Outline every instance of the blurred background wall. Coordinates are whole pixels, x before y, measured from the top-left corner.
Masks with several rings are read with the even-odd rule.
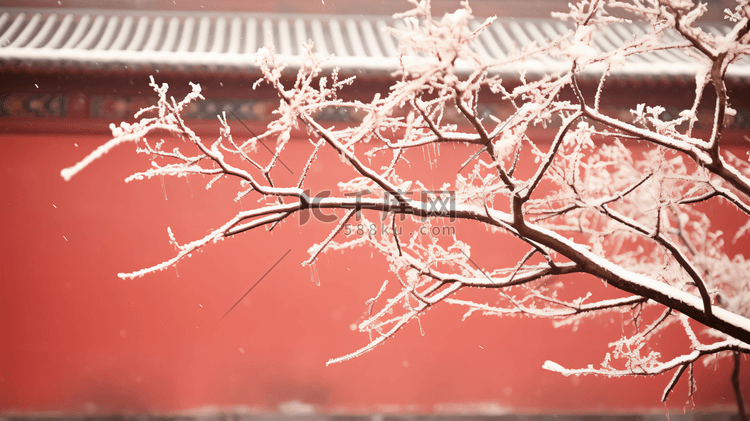
[[[480,413],[637,413],[694,410],[734,410],[729,361],[695,368],[699,392],[690,398],[682,380],[665,406],[658,400],[670,376],[641,379],[568,378],[540,369],[546,359],[574,368],[601,361],[609,343],[627,328],[621,315],[555,330],[548,320],[472,316],[462,322],[463,309],[440,306],[372,353],[343,364],[325,367],[325,361],[363,346],[369,338],[350,329],[363,318],[365,301],[376,294],[387,274],[384,261],[366,249],[323,255],[317,265],[321,286],[311,282],[311,270],[300,266],[310,245],[324,239],[331,226],[313,221],[302,225],[295,217],[271,233],[258,231],[216,244],[169,270],[127,282],[115,275],[155,264],[174,256],[165,231],[170,226],[181,243],[196,239],[244,207],[233,199],[236,186],[221,182],[206,192],[204,178],[156,179],[125,184],[123,178],[150,165],[148,156],[135,154],[133,145],[121,146],[67,183],[58,174],[109,138],[108,124],[131,119],[133,113],[154,100],[147,76],[169,83],[178,98],[188,90],[188,81],[201,83],[207,100],[191,110],[188,119],[202,137],[217,136],[216,113],[231,105],[242,121],[230,119],[236,137],[251,137],[243,123],[257,134],[263,131],[278,100],[272,91],[251,89],[256,73],[205,67],[97,67],[96,63],[30,66],[22,62],[3,62],[0,77],[0,412],[27,414],[43,411],[90,414],[153,413],[219,408],[241,411],[358,413],[389,412]],[[83,8],[348,14],[389,14],[406,9],[406,2],[388,1],[263,2],[97,1],[89,0],[53,2],[6,0],[4,6],[32,8]],[[623,113],[636,97],[678,107],[693,90],[690,79],[613,80],[609,109]],[[567,4],[559,1],[498,2],[474,1],[477,15],[547,16],[549,10]],[[518,252],[495,240],[483,227],[460,223],[457,235],[478,240],[473,259],[489,264]],[[333,154],[323,154],[312,169],[311,179],[330,186],[351,171]],[[747,84],[731,85],[739,116],[725,136],[739,145],[747,128]],[[369,99],[392,80],[387,76],[352,70],[359,78],[347,95]],[[302,168],[310,148],[304,133],[299,132],[283,159],[292,168]],[[688,341],[677,332],[666,331],[658,349],[667,356],[676,352]],[[574,288],[618,295],[599,281],[583,277],[574,281]],[[425,179],[445,176],[426,162],[414,162],[412,172]],[[277,262],[278,266],[222,321],[223,314]],[[435,10],[456,8],[455,2],[437,1]],[[717,225],[733,223],[716,207]],[[329,124],[346,124],[346,116],[330,115]],[[745,394],[750,393],[747,368],[743,370]],[[279,181],[292,176],[281,171]]]

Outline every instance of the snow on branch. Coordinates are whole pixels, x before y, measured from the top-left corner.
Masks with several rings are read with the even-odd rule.
[[[468,2],[440,18],[432,17],[429,0],[410,0],[413,9],[395,16],[404,21],[403,29],[391,30],[400,40],[399,70],[387,92],[376,93],[370,101],[344,99],[340,92],[356,82],[354,78],[340,79],[338,69],[324,75],[322,58],[305,45],[306,59],[295,75],[288,74],[272,48],[261,48],[256,57],[262,76],[254,85],[268,84],[279,96],[279,106],[264,133],[244,143],[235,142],[225,114],[219,117],[219,138],[208,143],[194,132],[180,114],[190,102],[202,99],[198,84],[181,102],[167,96],[168,85],[151,84],[158,96],[157,104],[136,114],[136,123],[112,126],[113,138],[61,174],[67,180],[120,144],[132,141],[154,160],[152,166],[129,177],[126,181],[162,176],[208,175],[207,189],[216,180],[226,178],[238,182],[237,198],[252,197],[255,203],[203,237],[181,246],[168,231],[178,253],[157,265],[119,276],[130,279],[166,268],[221,239],[263,227],[272,229],[294,215],[337,210],[330,226],[326,237],[310,240],[308,264],[315,275],[315,261],[327,251],[369,247],[389,263],[389,271],[358,326],[370,340],[358,350],[326,362],[339,363],[372,351],[434,306],[449,302],[489,316],[520,315],[549,318],[560,328],[613,311],[632,317],[634,331],[615,341],[600,368],[567,369],[548,360],[542,368],[566,375],[599,374],[610,376],[649,375],[675,371],[663,398],[686,371],[698,360],[750,352],[750,264],[743,255],[728,256],[722,232],[714,228],[703,204],[717,202],[720,209],[737,209],[742,216],[733,242],[750,227],[750,162],[725,147],[724,118],[732,112],[724,78],[729,67],[750,52],[747,1],[728,13],[734,27],[723,37],[704,31],[698,23],[707,6],[689,1],[581,1],[557,17],[571,21],[575,28],[558,38],[523,46],[497,61],[477,52],[477,44],[495,19],[475,23]],[[666,117],[664,106],[633,101],[630,116],[606,110],[608,72],[641,54],[680,53],[699,63],[693,97],[676,116]],[[330,148],[341,158],[342,168],[325,169],[338,177],[338,192],[316,195],[321,189],[308,176],[323,148]],[[654,333],[679,322],[691,341],[682,354],[665,362],[650,340]],[[647,25],[647,31],[607,50],[594,41],[598,32],[635,17]],[[598,298],[594,292],[570,299],[571,285],[584,273],[622,291],[621,298]],[[564,71],[533,77],[521,70],[516,79],[500,79],[501,69],[522,68],[533,61],[562,61]],[[279,183],[274,177],[291,147],[308,154],[304,165],[291,172],[299,175],[293,184]],[[452,230],[447,236],[434,234],[452,223],[463,221],[487,227],[489,240]],[[317,117],[325,110],[358,110],[360,121],[331,125]],[[507,255],[490,262],[476,262],[471,249],[492,246]],[[429,159],[432,173],[447,181],[439,186],[410,167],[412,162]],[[692,322],[702,323],[716,340],[704,343],[691,329]],[[260,139],[277,141],[271,158],[256,151]],[[602,73],[597,82],[582,87],[581,75]],[[174,136],[152,145],[145,137],[166,132]],[[446,148],[463,166],[447,166]],[[697,122],[711,130],[702,138],[693,128]],[[486,114],[486,104],[498,105],[502,115]],[[348,229],[352,217],[361,225],[357,234]],[[704,104],[706,89],[713,89],[713,104]],[[177,139],[186,152],[166,147]],[[402,235],[403,227],[426,235]],[[488,296],[484,302],[476,301],[476,290]],[[520,257],[504,251],[527,251]]]

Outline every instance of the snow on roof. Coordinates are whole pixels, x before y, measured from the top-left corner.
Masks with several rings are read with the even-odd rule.
[[[87,69],[118,72],[153,68],[166,71],[257,72],[255,61],[257,49],[268,44],[274,45],[279,58],[295,68],[303,64],[302,43],[312,40],[316,52],[333,56],[325,66],[373,74],[388,74],[398,69],[397,40],[383,29],[388,26],[400,27],[403,23],[386,16],[209,13],[191,12],[152,12],[69,9],[63,12],[39,9],[25,10],[0,7],[0,67],[59,69]],[[501,59],[511,52],[534,41],[542,44],[569,31],[570,24],[550,19],[522,19],[500,18],[476,40],[476,51],[490,59]],[[630,57],[621,68],[611,71],[615,76],[635,77],[692,77],[700,65],[682,52],[661,51]],[[595,41],[599,50],[609,49],[645,32],[643,25],[611,24],[596,34]],[[544,56],[528,60],[521,65],[530,73],[547,73],[568,70],[570,65],[565,59]],[[745,57],[730,68],[728,77],[744,79],[750,78],[750,58]],[[730,28],[721,21],[703,28],[715,34],[726,34]],[[509,67],[499,72],[517,75],[520,67]],[[481,22],[476,21],[471,24],[476,28]]]

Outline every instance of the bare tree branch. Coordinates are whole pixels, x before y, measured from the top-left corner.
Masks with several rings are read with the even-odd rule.
[[[312,53],[312,45],[305,45],[306,60],[294,77],[287,76],[273,49],[261,48],[255,56],[263,77],[254,85],[268,84],[281,98],[273,120],[262,133],[243,143],[235,142],[225,115],[219,116],[219,138],[211,144],[196,134],[181,114],[191,102],[203,99],[198,84],[181,102],[167,96],[168,86],[150,83],[158,97],[157,103],[135,114],[136,123],[112,126],[112,139],[60,174],[67,180],[120,144],[131,142],[153,159],[152,166],[125,179],[130,181],[159,176],[209,175],[206,188],[223,179],[239,183],[237,198],[256,198],[252,209],[240,212],[202,238],[180,245],[168,228],[169,240],[178,249],[175,256],[148,268],[118,276],[130,279],[170,267],[211,243],[261,227],[273,229],[298,212],[335,210],[338,220],[321,243],[312,245],[303,264],[312,266],[321,253],[364,246],[378,252],[389,265],[390,277],[366,304],[366,319],[358,325],[370,342],[353,352],[326,363],[342,362],[374,350],[430,308],[444,302],[489,315],[522,315],[552,319],[557,327],[618,310],[632,319],[636,331],[613,342],[601,368],[567,369],[548,360],[542,368],[568,375],[602,374],[607,376],[652,375],[675,371],[662,396],[665,400],[685,372],[689,372],[690,394],[694,389],[693,364],[702,358],[735,357],[735,370],[739,370],[739,354],[750,354],[750,262],[743,255],[728,256],[721,231],[712,228],[703,203],[716,200],[745,214],[734,240],[750,228],[750,162],[724,147],[724,122],[731,99],[725,83],[728,68],[750,52],[750,5],[744,2],[731,14],[736,23],[724,38],[707,33],[696,23],[707,6],[674,0],[623,2],[603,0],[576,4],[556,16],[573,21],[575,29],[549,42],[529,45],[501,60],[489,59],[475,51],[477,37],[492,24],[492,17],[471,31],[471,10],[467,3],[441,19],[431,17],[429,1],[412,2],[413,10],[396,16],[404,19],[404,29],[391,31],[400,38],[400,69],[387,93],[375,95],[370,102],[340,99],[339,92],[354,82],[354,78],[339,79],[338,69],[323,76],[324,57]],[[601,109],[608,72],[640,54],[664,54],[671,51],[684,53],[704,66],[696,72],[695,94],[679,115],[668,121],[661,105],[632,104],[632,119]],[[603,51],[593,35],[626,18],[617,17],[619,10],[640,18],[650,29],[619,46]],[[443,157],[435,156],[430,168],[449,179],[439,190],[430,190],[409,163],[445,146],[467,146],[450,150],[463,167],[448,168]],[[617,299],[595,298],[590,292],[576,299],[562,299],[556,294],[586,273],[625,293]],[[338,154],[344,167],[330,170],[339,178],[339,192],[324,190],[308,175],[326,146]],[[678,321],[690,341],[680,356],[662,362],[653,334]],[[565,60],[567,71],[535,77],[522,71],[514,82],[503,81],[499,76],[510,64],[522,70],[529,60]],[[300,175],[288,186],[272,176],[290,147],[306,151],[305,165],[287,171]],[[485,226],[492,236],[487,242],[457,231],[439,237],[429,229],[461,220]],[[328,126],[316,117],[324,110],[360,110],[362,119],[348,124]],[[497,247],[504,254],[484,269],[472,260],[471,247]],[[581,74],[600,74],[591,108],[578,81]],[[706,109],[713,112],[708,139],[697,138],[692,129]],[[461,294],[471,289],[484,290],[503,301],[496,306],[471,300]],[[484,114],[482,105],[491,100],[515,112],[509,118]],[[710,329],[714,343],[702,343],[691,327],[691,320]],[[353,235],[347,227],[355,214],[362,227],[375,227]],[[275,140],[277,148],[259,156],[256,144]],[[702,103],[709,81],[717,98],[711,106]],[[157,133],[172,136],[153,145],[144,139]],[[405,226],[428,233],[403,236],[398,229]],[[444,122],[450,112],[464,120],[460,126]],[[178,138],[191,152],[165,147]],[[380,226],[366,220],[376,214]],[[660,307],[659,315],[643,308]],[[444,203],[439,191],[451,194]]]

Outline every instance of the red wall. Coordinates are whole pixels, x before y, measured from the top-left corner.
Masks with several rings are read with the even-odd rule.
[[[251,232],[212,246],[172,269],[131,281],[120,280],[115,273],[140,269],[173,256],[174,250],[167,240],[166,227],[170,226],[181,243],[198,238],[241,208],[231,200],[235,185],[223,182],[206,192],[203,179],[170,179],[123,183],[125,176],[148,165],[148,157],[134,155],[132,144],[120,147],[67,183],[58,174],[105,140],[106,123],[101,123],[102,135],[30,134],[7,132],[0,123],[0,177],[0,411],[133,412],[185,410],[210,406],[226,407],[243,406],[274,412],[283,402],[302,401],[324,411],[455,411],[470,407],[521,411],[581,412],[665,410],[659,399],[669,376],[633,379],[567,378],[541,369],[548,358],[570,368],[600,363],[610,341],[618,339],[623,328],[620,315],[583,324],[576,332],[569,328],[553,329],[549,320],[472,316],[461,322],[462,309],[443,304],[422,318],[423,336],[417,323],[409,326],[381,348],[351,362],[325,367],[325,361],[358,348],[367,343],[367,335],[350,331],[350,325],[361,320],[367,298],[373,297],[388,274],[382,259],[365,249],[323,255],[318,265],[322,286],[310,282],[310,269],[300,267],[309,246],[324,239],[330,227],[316,222],[300,227],[295,218],[271,233]],[[729,380],[731,361],[725,359],[717,366],[696,366],[698,393],[690,399],[683,379],[666,405],[679,411],[735,405]],[[493,259],[517,253],[473,225],[457,224],[458,235],[485,241],[483,248],[475,245],[473,259],[490,266]],[[325,183],[327,178],[347,170],[334,155],[321,157],[312,176]],[[669,330],[657,346],[668,356],[686,343],[683,333]],[[293,251],[222,321],[221,317],[289,248]],[[601,281],[567,278],[582,289],[602,291]],[[283,159],[292,168],[300,168],[306,155],[292,152]],[[750,372],[743,368],[745,395],[750,395]],[[425,179],[441,176],[415,164]],[[494,302],[497,293],[485,291],[485,301]]]

